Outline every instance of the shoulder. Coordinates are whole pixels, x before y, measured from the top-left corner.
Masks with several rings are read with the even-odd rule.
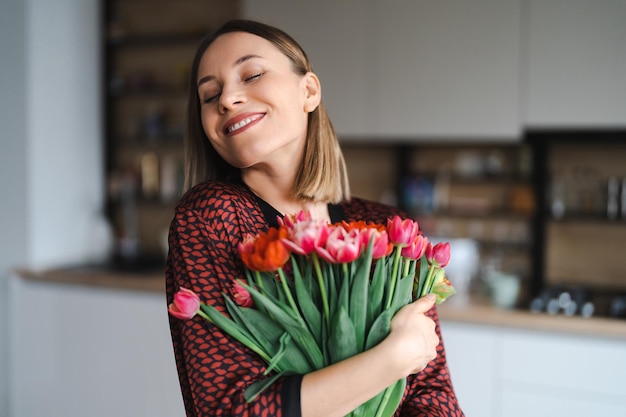
[[[361,220],[378,223],[386,223],[387,219],[397,215],[402,217],[406,217],[406,214],[401,210],[395,207],[385,204],[369,200],[356,197],[354,197],[349,200],[341,203],[343,209],[346,216],[349,221],[356,221]]]
[[[231,238],[249,233],[255,234],[267,227],[262,212],[256,199],[246,186],[239,184],[213,181],[209,181],[194,186],[181,197],[175,209],[174,222],[182,225],[191,224],[203,224],[204,229],[216,233],[224,233]]]
[[[180,199],[176,207],[176,213],[193,212],[200,215],[205,218],[226,213],[232,213],[242,209],[247,211],[257,205],[252,195],[244,185],[213,181],[209,181],[197,185],[188,190]]]

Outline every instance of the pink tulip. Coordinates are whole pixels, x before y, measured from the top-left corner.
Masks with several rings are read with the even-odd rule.
[[[428,243],[426,250],[426,255],[428,262],[432,265],[437,266],[442,268],[446,266],[449,262],[450,258],[450,244],[447,242],[443,243],[438,243],[433,246],[432,243]]]
[[[385,231],[380,231],[374,228],[369,228],[362,231],[362,251],[366,250],[369,245],[370,241],[374,240],[373,246],[372,259],[379,259],[383,257],[387,256],[391,253],[393,249],[393,245],[389,241],[388,233]]]
[[[245,307],[253,307],[253,300],[249,291],[240,284],[239,281],[235,281],[232,289],[234,301],[240,306]]]
[[[302,255],[308,255],[315,252],[316,248],[324,245],[330,232],[330,228],[327,222],[323,220],[315,220],[310,218],[306,218],[296,222],[292,222],[290,218],[286,217],[284,223],[287,229],[288,237],[282,241],[292,252]]]
[[[177,318],[185,320],[193,318],[197,313],[200,307],[200,300],[198,295],[191,290],[181,287],[178,292],[174,294],[173,301],[168,307],[168,310],[171,315]]]
[[[343,227],[339,226],[333,228],[326,241],[325,247],[317,247],[316,252],[321,258],[331,263],[348,263],[357,259],[360,255],[362,238],[359,230],[346,231]]]
[[[406,258],[417,260],[421,259],[425,252],[428,245],[428,238],[421,234],[418,234],[412,242],[407,246],[402,249],[401,255]]]
[[[415,238],[419,230],[419,227],[417,222],[410,219],[403,219],[396,215],[392,219],[388,219],[387,228],[390,240],[394,245],[405,246],[411,243]]]

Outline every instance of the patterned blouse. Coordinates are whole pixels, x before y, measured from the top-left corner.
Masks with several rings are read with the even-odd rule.
[[[167,303],[172,302],[173,294],[181,287],[189,288],[199,294],[202,301],[208,303],[225,312],[222,292],[233,294],[232,283],[242,275],[243,267],[238,255],[237,244],[248,234],[255,235],[266,230],[275,223],[275,210],[257,197],[244,185],[210,182],[193,187],[179,202],[170,228],[169,241],[170,248],[166,269]],[[200,317],[185,321],[170,317],[170,325],[176,362],[187,417],[235,416],[240,417],[300,417],[300,386],[302,375],[281,378],[249,404],[242,395],[249,385],[263,378],[265,363],[251,351]],[[403,399],[395,416],[462,417],[450,380],[443,343],[439,343],[437,358],[422,372],[409,376]],[[348,202],[329,206],[332,221],[347,220],[364,220],[385,224],[388,218],[399,212],[395,209],[381,204],[355,198]],[[437,335],[441,337],[436,309],[432,308],[428,314],[436,323]]]

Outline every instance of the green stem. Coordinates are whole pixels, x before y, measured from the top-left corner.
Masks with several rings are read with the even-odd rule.
[[[409,272],[411,264],[411,259],[405,258],[403,264],[404,268],[403,273],[403,277],[407,276]]]
[[[433,279],[435,270],[436,270],[436,267],[432,266],[428,269],[428,273],[423,286],[421,290],[421,294],[419,294],[419,297],[421,297],[429,293],[430,293]]]
[[[321,270],[321,265],[320,267],[319,259],[315,253],[311,254],[316,273],[319,285],[324,309],[324,313],[327,327],[327,329],[330,329],[330,316],[329,305],[325,287]]]
[[[256,353],[267,363],[271,362],[272,358],[265,353],[258,345],[253,342],[246,336],[241,332],[235,329],[231,329],[231,332],[226,332],[228,333],[237,340]],[[215,324],[206,313],[199,309],[197,314],[211,323]]]
[[[257,282],[257,286],[258,285],[260,290],[265,290],[264,289],[264,287],[263,282],[261,278],[261,273],[258,271],[254,271]],[[262,292],[264,291],[260,291]]]
[[[386,309],[390,308],[392,301],[396,283],[400,260],[401,254],[401,247],[396,245],[394,252],[394,256],[392,272],[390,290],[388,296],[386,305]]]
[[[280,277],[281,283],[290,305],[294,313],[294,317],[298,318],[302,321],[299,311],[291,292],[287,283],[287,279],[282,268],[278,268],[278,273]]]

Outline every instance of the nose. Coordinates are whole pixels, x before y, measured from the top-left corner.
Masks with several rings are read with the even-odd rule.
[[[221,112],[224,113],[228,111],[233,109],[239,105],[245,103],[246,99],[245,95],[241,88],[234,86],[228,86],[224,85],[221,92],[219,106]]]

